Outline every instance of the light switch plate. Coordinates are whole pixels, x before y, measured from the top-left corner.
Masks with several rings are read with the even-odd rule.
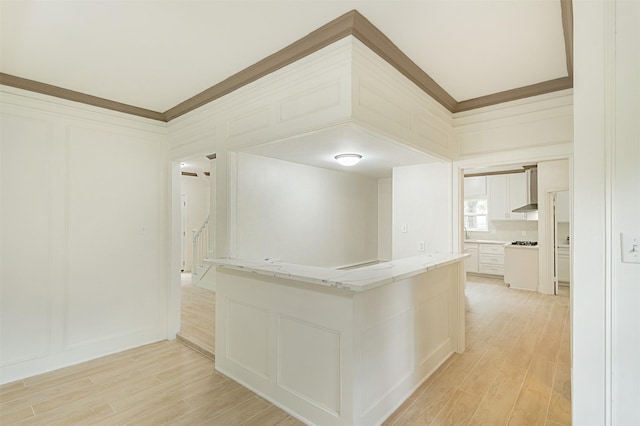
[[[631,232],[629,233],[621,233],[622,259],[622,263],[640,263],[640,232]]]

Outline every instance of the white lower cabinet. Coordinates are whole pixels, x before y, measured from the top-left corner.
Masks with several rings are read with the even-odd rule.
[[[505,250],[506,265],[505,269],[504,278],[505,283],[512,288],[533,291],[537,291],[539,278],[538,267],[538,257],[539,255],[537,246],[508,246]]]
[[[464,246],[465,253],[472,255],[465,260],[465,270],[468,272],[500,276],[504,274],[504,243],[465,243]]]
[[[570,283],[570,256],[568,247],[558,247],[557,250],[558,272],[557,270],[558,277],[558,281],[564,283]]]
[[[465,272],[473,272],[477,273],[478,271],[479,260],[478,257],[478,243],[464,243],[464,252],[471,256],[465,259]]]
[[[478,272],[483,274],[500,275],[504,275],[504,246],[497,244],[479,244],[479,268]]]

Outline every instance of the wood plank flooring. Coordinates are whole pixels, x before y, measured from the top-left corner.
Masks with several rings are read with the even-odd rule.
[[[568,287],[562,287],[560,296],[547,296],[532,292],[508,289],[502,281],[470,275],[467,282],[466,299],[467,350],[462,354],[455,354],[446,362],[386,421],[384,425],[543,425],[554,426],[571,424],[570,341],[570,325]]]
[[[173,425],[302,425],[302,423],[228,378],[214,371],[214,362],[176,341],[163,341],[5,385],[0,388],[0,424],[7,425]]]
[[[215,353],[215,292],[192,285],[190,273],[183,273],[181,285],[181,330],[178,336],[187,342],[193,348],[208,355]]]
[[[467,350],[462,354],[455,354],[446,362],[386,421],[384,425],[543,425],[554,426],[571,424],[568,296],[547,296],[506,288],[501,281],[470,277],[467,288]],[[303,424],[288,414],[215,371],[213,361],[175,341],[163,341],[0,386],[0,425],[9,425],[275,425],[288,426]]]

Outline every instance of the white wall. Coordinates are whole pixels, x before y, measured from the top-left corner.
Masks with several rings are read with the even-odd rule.
[[[0,380],[4,383],[167,337],[168,186],[167,148],[164,125],[2,86],[0,154],[1,158],[1,245]]]
[[[199,172],[197,177],[181,175],[181,190],[186,202],[186,208],[182,211],[185,215],[185,225],[186,233],[184,242],[185,246],[183,265],[185,271],[192,271],[193,250],[192,237],[194,231],[197,231],[204,221],[209,213],[210,203],[210,178]]]
[[[378,260],[392,260],[392,216],[393,210],[392,187],[392,178],[378,179]]]
[[[237,170],[236,221],[237,256],[244,258],[277,258],[287,262],[319,266],[340,266],[378,260],[378,181],[358,175],[302,165],[239,152]]]
[[[618,2],[616,11],[617,25],[616,64],[616,128],[615,158],[612,191],[613,213],[612,236],[614,286],[613,291],[613,373],[612,406],[614,424],[622,425],[626,423],[640,424],[640,332],[640,311],[637,306],[640,301],[640,264],[621,263],[620,236],[622,232],[640,232],[640,35],[640,2]]]
[[[529,162],[535,162],[570,158],[573,152],[573,97],[572,90],[565,90],[455,114],[453,120],[454,133],[460,148],[458,160],[454,162],[455,175],[468,168],[478,168],[496,166],[507,166]],[[544,230],[537,224],[537,231],[533,228],[535,222],[523,223],[522,229],[517,228],[519,222],[505,223],[500,225],[494,224],[489,234],[489,239],[524,240],[537,240]],[[459,215],[462,208],[457,187],[453,198],[456,223],[461,220]],[[488,234],[470,233],[471,238],[486,239]],[[463,238],[455,238],[454,249],[460,250]],[[527,235],[518,237],[518,231],[526,231]]]
[[[572,396],[574,424],[632,425],[640,423],[640,363],[640,312],[637,307],[640,297],[640,264],[620,263],[620,232],[640,231],[638,216],[640,209],[640,129],[638,125],[640,114],[640,3],[624,1],[578,1],[574,3],[575,89],[575,150],[573,176],[573,234],[571,238],[574,259],[572,292],[573,356]]]
[[[393,168],[393,258],[397,259],[422,254],[419,250],[419,242],[425,242],[425,252],[452,252],[453,239],[452,198],[452,170],[451,163],[432,163],[422,165],[399,167]],[[407,228],[407,232],[401,232],[404,224]]]
[[[495,221],[489,220],[488,232],[479,232],[469,231],[468,234],[470,239],[482,239],[502,241],[515,241],[519,240],[538,241],[538,221],[532,220]]]
[[[461,159],[486,157],[496,162],[519,156],[552,156],[570,152],[573,135],[572,119],[573,115],[573,100],[571,89],[563,91],[556,92],[454,114],[453,125]]]

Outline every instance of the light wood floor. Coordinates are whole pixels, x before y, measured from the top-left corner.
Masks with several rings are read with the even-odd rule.
[[[562,288],[560,296],[545,296],[538,293],[507,289],[502,281],[469,276],[466,291],[467,348],[463,354],[455,354],[442,366],[386,421],[384,425],[543,425],[554,426],[571,424],[570,344],[570,329],[568,288]]]
[[[181,285],[181,326],[180,337],[188,341],[190,345],[201,352],[210,353],[214,353],[215,349],[215,292],[201,288],[191,284],[191,273],[183,273]]]
[[[467,287],[467,350],[462,354],[455,354],[386,421],[384,425],[502,425],[567,425],[571,423],[570,400],[568,296],[544,296],[534,293],[507,289],[501,281],[472,278]],[[156,343],[8,384],[0,387],[0,425],[164,425],[302,425],[299,421],[214,370],[213,361],[175,341]]]

